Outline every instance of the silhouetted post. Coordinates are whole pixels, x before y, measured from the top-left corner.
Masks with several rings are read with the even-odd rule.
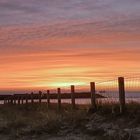
[[[47,95],[48,94],[44,93],[44,99],[46,103],[47,101]]]
[[[124,77],[119,77],[118,80],[119,90],[119,94],[120,108],[120,113],[123,113],[125,110],[125,88]]]
[[[74,85],[71,85],[71,97],[72,109],[75,109],[75,94],[74,96],[75,92],[75,88]]]
[[[31,93],[31,102],[33,105],[34,101],[34,96],[32,91]]]
[[[14,94],[13,97],[13,104],[16,104],[16,98]]]
[[[51,91],[47,90],[47,106],[49,109],[50,105],[50,92]]]
[[[26,104],[28,104],[28,93],[27,92],[25,97],[26,99]]]
[[[57,89],[58,97],[58,110],[61,110],[61,89],[59,88]]]
[[[91,104],[92,108],[93,108],[97,109],[96,100],[96,95],[95,86],[95,82],[91,82],[90,84],[91,92]]]
[[[11,104],[11,98],[9,96],[9,104]]]
[[[11,97],[9,97],[9,104],[11,104]]]
[[[20,97],[18,97],[18,103],[20,106]]]
[[[10,102],[12,105],[13,103],[13,97],[11,97]]]
[[[24,98],[22,96],[21,100],[21,104],[25,103],[24,102]]]
[[[40,92],[39,90],[39,102],[41,105],[42,94],[41,90]]]

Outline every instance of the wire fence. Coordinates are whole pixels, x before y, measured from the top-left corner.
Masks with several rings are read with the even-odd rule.
[[[96,100],[97,104],[103,103],[102,104],[108,103],[111,104],[115,104],[120,102],[119,99],[119,87],[118,80],[117,78],[113,80],[104,81],[95,83],[96,87],[96,92],[95,90],[97,97],[96,95]],[[138,77],[129,77],[124,79],[125,81],[125,97],[126,103],[135,102],[136,102],[140,103],[140,78]],[[79,85],[75,86],[75,93],[85,93],[87,94],[91,92],[90,85],[90,84],[88,85],[81,86]],[[88,98],[75,98],[75,103],[78,105],[91,105],[91,99],[90,97]],[[61,89],[62,93],[72,94],[71,93],[70,87],[66,87]],[[66,103],[71,104],[71,99],[62,99],[62,103]],[[56,100],[53,100],[51,101],[57,103],[57,98]]]
[[[98,102],[103,103],[108,103],[113,104],[118,102],[119,101],[118,86],[118,80],[112,80],[110,81],[100,82],[96,84],[96,93],[104,97],[105,98],[100,98],[96,101]]]
[[[140,103],[140,78],[138,77],[134,77],[124,78],[122,77],[124,84],[124,91],[121,90],[123,90],[123,86],[122,85],[120,89],[119,81],[120,82],[117,78],[114,80],[105,81],[99,82],[95,82],[95,92],[94,94],[94,89],[91,89],[91,87],[90,83],[87,85],[79,86],[81,85],[74,86],[74,95],[72,98],[72,91],[71,87],[65,87],[60,89],[60,97],[58,95],[58,89],[53,89],[49,91],[50,96],[49,99],[50,104],[58,104],[60,98],[61,101],[61,105],[71,104],[71,105],[75,104],[76,105],[86,105],[86,108],[88,105],[88,107],[92,105],[92,100],[94,97],[95,95],[96,102],[97,104],[101,103],[103,104],[107,103],[112,104],[121,103],[121,98],[124,98],[124,99],[126,102],[127,103],[132,102],[136,102]],[[42,92],[42,93],[39,97],[39,93],[34,93],[34,96],[30,94],[29,95],[28,97],[29,101],[28,103],[32,103],[32,101],[33,99],[35,104],[35,102],[39,102],[41,100],[46,103],[48,102],[47,92]],[[15,100],[15,103],[20,104],[20,100],[23,102],[21,103],[26,103],[27,96],[26,95],[22,96],[22,95],[23,94],[15,96],[15,94],[13,99],[13,96],[8,96],[8,98],[6,98],[6,102],[10,103],[9,102],[9,98],[11,101]],[[4,96],[0,96],[0,99],[4,99],[3,100],[5,104],[5,100]],[[123,97],[121,95],[121,94],[125,94],[125,96]],[[91,95],[93,94],[94,96],[92,97]]]
[[[140,78],[138,77],[132,77],[130,78],[125,78],[125,89],[126,93],[125,91],[126,95],[125,94],[126,97],[126,102],[129,102],[127,103],[132,102],[140,102]]]

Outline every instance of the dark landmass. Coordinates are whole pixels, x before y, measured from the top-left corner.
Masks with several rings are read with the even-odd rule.
[[[9,99],[16,99],[16,100],[20,98],[25,99],[28,97],[28,99],[31,99],[33,97],[35,99],[39,99],[39,96],[41,96],[37,93],[33,93],[35,94],[30,95],[32,94],[12,94],[14,95],[9,94],[5,95],[4,94],[2,95],[1,93],[0,98],[0,100]],[[91,98],[91,93],[89,92],[77,92],[79,93],[74,93],[75,98],[80,98],[78,99],[82,98],[81,99],[83,98],[88,99],[86,98]],[[69,93],[61,93],[61,99],[71,99],[71,94]],[[50,93],[50,99],[56,99],[58,98],[58,94],[54,93]],[[47,99],[47,95],[46,93],[42,93],[41,98],[43,99]],[[105,98],[104,96],[97,94],[96,93],[96,98]]]

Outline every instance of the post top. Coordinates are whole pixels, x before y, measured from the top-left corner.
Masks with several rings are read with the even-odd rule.
[[[124,79],[124,77],[118,77],[118,79]]]

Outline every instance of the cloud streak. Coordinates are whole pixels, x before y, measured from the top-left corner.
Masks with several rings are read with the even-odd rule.
[[[139,59],[140,47],[139,49],[140,43],[140,0],[86,0],[77,0],[79,1],[71,0],[68,1],[64,0],[39,0],[41,1],[33,0],[1,0],[0,4],[0,72],[1,81],[0,89],[11,88],[18,88],[43,86],[56,85],[53,83],[59,83],[63,82],[72,83],[81,80],[82,83],[89,83],[94,77],[97,81],[104,77],[109,78],[121,75],[128,75],[132,73],[139,73],[140,67]]]

